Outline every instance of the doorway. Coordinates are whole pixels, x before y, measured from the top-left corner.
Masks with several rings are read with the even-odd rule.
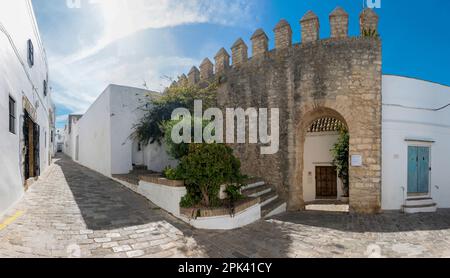
[[[425,196],[429,194],[430,188],[430,173],[431,169],[430,164],[430,147],[416,146],[408,146],[408,196]]]
[[[24,173],[25,181],[31,178],[36,177],[40,175],[40,157],[39,142],[40,130],[39,126],[33,121],[29,114],[25,111],[23,130],[24,138]]]
[[[316,166],[315,172],[316,182],[316,199],[337,199],[338,192],[337,191],[337,174],[336,167],[332,166]]]

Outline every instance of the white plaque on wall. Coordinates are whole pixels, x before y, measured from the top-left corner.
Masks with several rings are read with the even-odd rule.
[[[362,160],[362,156],[360,155],[352,155],[351,158],[351,166],[356,167],[361,167],[363,163]]]

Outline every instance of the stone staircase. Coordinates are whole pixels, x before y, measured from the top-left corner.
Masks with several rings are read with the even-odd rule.
[[[261,202],[261,216],[264,218],[273,216],[285,212],[287,208],[287,203],[281,199],[279,197],[275,189],[271,186],[267,184],[261,179],[253,179],[248,181],[246,186],[244,186],[242,190],[242,194],[248,197],[252,197],[254,198],[259,197]]]
[[[403,207],[404,212],[408,214],[421,213],[433,213],[437,211],[437,205],[433,200],[432,198],[411,198],[407,199],[404,206]]]

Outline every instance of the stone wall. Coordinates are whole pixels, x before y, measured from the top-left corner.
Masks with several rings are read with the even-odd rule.
[[[217,55],[215,60],[221,64],[216,70],[216,77],[220,82],[218,97],[219,104],[223,107],[238,108],[280,108],[280,151],[273,155],[260,155],[260,145],[233,145],[236,154],[241,160],[244,173],[264,178],[270,183],[276,186],[280,196],[286,199],[291,210],[304,209],[302,184],[303,168],[303,147],[307,129],[315,119],[325,116],[332,116],[347,124],[351,137],[350,155],[362,155],[364,164],[360,167],[350,167],[350,206],[352,211],[364,213],[379,212],[381,205],[381,43],[380,38],[366,37],[348,38],[348,17],[343,9],[337,9],[330,16],[332,38],[319,40],[319,19],[310,11],[301,20],[303,42],[291,45],[291,29],[287,22],[282,19],[275,29],[276,48],[263,55],[265,44],[265,33],[260,29],[254,38],[257,55],[247,59],[247,46],[239,39],[232,48],[233,66],[228,66],[229,56],[223,48]],[[371,27],[377,26],[377,18],[373,11],[362,11],[361,23],[366,25],[369,21]]]

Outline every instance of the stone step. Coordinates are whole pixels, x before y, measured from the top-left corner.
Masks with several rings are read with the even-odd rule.
[[[435,203],[430,203],[432,204],[422,205],[405,205],[403,206],[404,212],[408,214],[421,213],[433,213],[437,211],[437,204]]]
[[[260,179],[251,179],[247,181],[247,185],[243,186],[242,189],[243,191],[257,187],[264,186],[266,182]]]
[[[147,166],[143,165],[134,165],[133,168],[135,170],[148,170]]]
[[[276,200],[271,202],[261,208],[261,215],[264,219],[265,218],[277,215],[281,213],[286,212],[287,208],[287,203],[280,199],[278,199]]]
[[[424,206],[434,204],[434,202],[432,198],[409,198],[411,199],[407,199],[405,203],[405,206]]]
[[[276,192],[270,191],[272,192],[269,192],[260,196],[260,201],[261,207],[263,207],[278,199],[278,194]]]
[[[261,186],[255,187],[242,191],[242,194],[248,197],[259,197],[263,195],[272,191],[273,190],[271,186],[267,185],[263,185]]]

